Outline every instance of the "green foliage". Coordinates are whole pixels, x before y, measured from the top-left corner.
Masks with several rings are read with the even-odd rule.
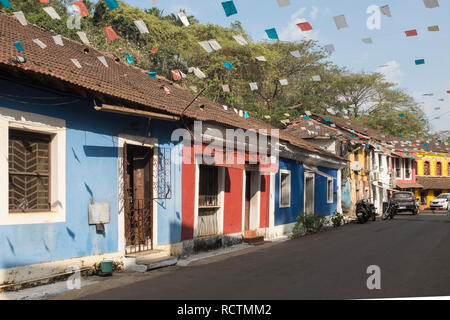
[[[314,41],[288,42],[274,41],[251,42],[246,46],[239,45],[231,36],[241,34],[251,41],[239,21],[233,22],[228,28],[212,24],[200,25],[194,16],[188,16],[191,26],[185,27],[174,13],[167,15],[156,7],[144,10],[119,1],[120,9],[110,11],[104,1],[83,0],[92,15],[81,19],[81,31],[85,32],[92,45],[100,50],[108,52],[124,61],[126,52],[132,56],[135,65],[171,79],[171,70],[179,69],[189,76],[179,81],[180,85],[187,88],[194,86],[199,90],[205,88],[203,95],[216,102],[248,111],[251,116],[263,119],[278,127],[282,125],[281,120],[294,119],[307,110],[326,115],[328,108],[333,108],[339,116],[349,115],[353,120],[367,120],[367,125],[376,129],[383,125],[383,132],[393,136],[401,134],[406,138],[426,138],[431,127],[417,104],[394,84],[386,82],[381,74],[360,73],[344,75],[344,70],[329,62],[327,52]],[[50,5],[34,0],[11,0],[13,9],[1,9],[10,13],[21,10],[30,22],[78,41],[77,30],[68,28],[66,23],[69,16],[66,9],[73,0],[50,0]],[[216,38],[223,49],[210,53],[205,52],[197,42]],[[52,5],[61,16],[62,20],[52,20],[41,8]],[[111,25],[119,36],[119,40],[107,41],[103,28]],[[207,79],[199,79],[188,72],[188,67],[198,67],[207,75]],[[149,34],[140,34],[133,22],[142,19],[148,27]],[[250,91],[249,82],[258,82],[259,91]],[[228,60],[235,67],[229,71],[222,64]],[[222,90],[222,84],[228,84],[232,91],[227,93]],[[290,81],[288,86],[280,86],[281,78]],[[314,74],[322,77],[320,82],[311,81]],[[256,61],[257,56],[264,56],[268,62]],[[299,51],[300,59],[291,55],[291,51]],[[156,48],[160,49],[155,55],[148,51]],[[398,113],[405,113],[405,118],[399,118]]]
[[[333,215],[331,216],[331,220],[333,227],[338,227],[344,224],[345,221],[344,216],[336,211],[335,211]]]
[[[324,225],[325,221],[325,216],[319,214],[307,215],[302,214],[297,217],[297,221],[293,228],[291,238],[294,239],[301,237],[307,234],[317,233],[317,232],[321,231]]]

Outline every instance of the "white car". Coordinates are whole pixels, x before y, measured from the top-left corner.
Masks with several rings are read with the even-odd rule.
[[[430,209],[433,210],[439,209],[444,210],[450,211],[450,193],[446,193],[439,195],[437,198],[433,199],[430,203]]]

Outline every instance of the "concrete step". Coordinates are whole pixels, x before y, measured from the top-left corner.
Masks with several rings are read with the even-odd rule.
[[[159,258],[153,259],[143,259],[138,261],[136,265],[144,266],[146,267],[146,271],[162,268],[174,265],[176,265],[178,261],[178,257],[168,256],[166,257]]]
[[[162,250],[148,250],[150,251],[145,251],[136,253],[126,254],[125,257],[128,258],[136,258],[136,260],[138,260],[142,258],[159,258],[163,257],[168,256],[168,253],[166,251]]]
[[[262,244],[266,241],[264,241],[264,236],[259,236],[245,237],[244,235],[243,241],[246,243],[254,245]]]
[[[166,251],[160,250],[152,250],[150,251],[142,252],[134,254],[127,254],[124,260],[124,267],[125,271],[138,272],[146,272],[151,270],[165,267],[177,264],[178,259],[169,255]]]

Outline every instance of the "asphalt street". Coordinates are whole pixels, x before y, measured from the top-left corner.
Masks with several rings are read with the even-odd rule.
[[[390,221],[369,222],[365,225],[353,224],[297,239],[275,244],[264,245],[239,255],[232,255],[192,264],[187,267],[175,267],[165,269],[152,278],[92,294],[86,291],[84,296],[78,293],[77,298],[88,299],[276,299],[342,299],[440,296],[450,296],[450,217],[443,215],[422,214],[418,216],[401,215]],[[367,268],[372,265],[380,266],[381,275],[381,289],[369,290],[367,286],[368,273]],[[62,298],[70,298],[69,294]]]

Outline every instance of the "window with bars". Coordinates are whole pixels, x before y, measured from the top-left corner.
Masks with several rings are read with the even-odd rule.
[[[50,211],[50,148],[51,136],[42,134],[16,130],[9,130],[8,156],[9,168],[9,212],[29,212]]]
[[[199,204],[198,202],[199,209],[197,225],[197,236],[205,236],[216,235],[218,232],[218,210],[220,206],[218,196],[219,191],[218,188],[218,182],[219,172],[218,167],[214,166],[200,165],[199,182]]]

